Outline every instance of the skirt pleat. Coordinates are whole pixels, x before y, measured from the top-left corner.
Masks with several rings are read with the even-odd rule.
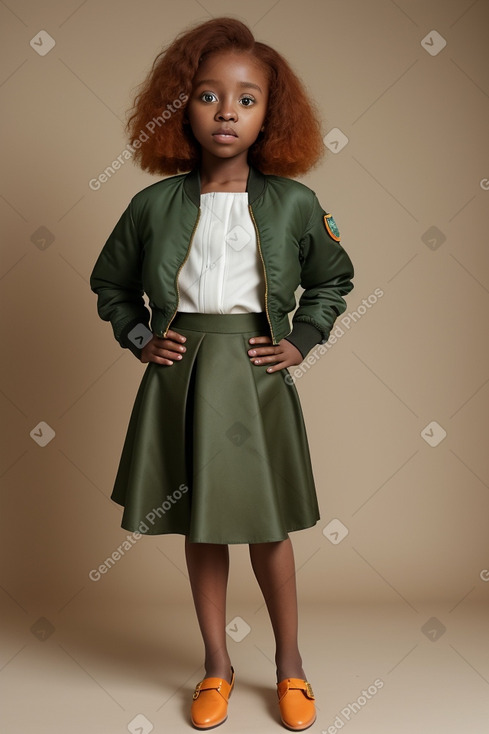
[[[292,381],[286,381],[287,369],[267,374],[265,365],[253,365],[247,353],[249,337],[270,334],[265,313],[227,314],[206,314],[178,312],[170,328],[187,336],[183,358],[168,366],[148,363],[133,406],[112,495],[114,501],[124,506],[122,528],[147,534],[185,534],[189,541],[226,544],[270,542],[287,539],[288,532],[310,527],[319,520],[319,512],[306,432],[298,394]]]

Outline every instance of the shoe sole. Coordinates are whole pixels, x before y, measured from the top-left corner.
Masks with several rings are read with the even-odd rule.
[[[304,731],[312,726],[315,722],[317,717],[315,717],[313,721],[309,724],[307,726],[298,728],[296,727],[292,727],[287,724],[281,718],[281,722],[284,727],[290,731],[294,731],[295,732],[300,731]]]
[[[226,716],[227,717],[220,722],[216,724],[214,724],[210,726],[200,726],[191,721],[193,727],[198,730],[203,730],[205,731],[210,730],[216,728],[222,724],[226,722],[228,717]]]

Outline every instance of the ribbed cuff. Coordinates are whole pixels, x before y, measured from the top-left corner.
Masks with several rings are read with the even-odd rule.
[[[305,358],[311,349],[317,344],[321,342],[322,336],[321,332],[309,323],[301,321],[293,322],[293,330],[285,339],[292,343],[301,353],[302,357]]]

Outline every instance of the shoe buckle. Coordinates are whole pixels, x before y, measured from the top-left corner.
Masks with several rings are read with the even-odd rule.
[[[201,686],[204,681],[200,681],[197,685],[194,691],[193,696],[193,700],[195,700],[199,697],[201,690]],[[218,691],[216,692],[220,692],[222,685],[222,680],[221,680],[218,687],[214,689]]]
[[[307,696],[311,699],[315,699],[313,691],[310,683],[306,682],[305,681]]]

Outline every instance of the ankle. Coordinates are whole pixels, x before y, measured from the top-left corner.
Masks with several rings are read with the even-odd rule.
[[[225,679],[230,684],[232,676],[231,662],[229,657],[225,658],[206,658],[204,663],[205,671],[205,677],[217,677]]]
[[[277,683],[287,678],[297,678],[302,680],[306,680],[304,669],[303,669],[301,656],[298,654],[286,656],[276,657],[276,667]]]

